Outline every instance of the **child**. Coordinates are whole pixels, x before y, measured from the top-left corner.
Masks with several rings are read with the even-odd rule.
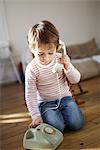
[[[29,47],[34,56],[33,60],[29,63],[26,69],[25,76],[25,91],[26,103],[30,114],[32,119],[32,123],[28,126],[33,127],[35,127],[44,122],[53,126],[63,132],[65,128],[65,127],[72,130],[77,130],[83,127],[84,122],[84,118],[82,113],[75,102],[75,101],[72,97],[67,81],[68,79],[70,83],[75,84],[80,81],[80,72],[71,64],[70,59],[67,55],[59,56],[57,52],[56,52],[59,46],[59,34],[57,30],[53,24],[48,21],[44,20],[46,21],[41,21],[40,23],[35,25],[29,30],[28,37],[27,36],[28,40]],[[54,73],[52,68],[53,68],[56,63],[64,64],[63,65],[63,69]]]

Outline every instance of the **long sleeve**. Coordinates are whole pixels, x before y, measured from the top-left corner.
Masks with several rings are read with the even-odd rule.
[[[37,97],[37,91],[36,82],[36,78],[34,72],[32,71],[31,70],[29,66],[27,66],[25,73],[25,96],[26,102],[29,112],[31,115],[33,122],[37,116],[40,116],[40,113],[38,108]]]
[[[66,76],[70,83],[75,84],[79,82],[81,77],[81,75],[79,71],[70,63],[69,69],[68,70],[64,69],[64,72]]]

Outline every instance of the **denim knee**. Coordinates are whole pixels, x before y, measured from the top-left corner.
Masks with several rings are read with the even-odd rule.
[[[80,130],[82,127],[83,129],[84,121],[78,123],[77,122],[69,126],[71,127],[68,127],[72,130]]]
[[[51,114],[51,117],[49,113],[47,113],[42,116],[43,122],[49,124],[62,132],[63,132],[65,127],[64,120],[61,118],[55,116],[55,119],[54,116],[53,118]],[[48,115],[47,116],[47,114],[48,114]]]
[[[43,121],[43,122],[51,125],[56,128],[62,132],[63,132],[65,127],[64,120],[64,119],[60,110],[58,109],[53,109],[51,108],[57,107],[56,101],[50,101],[52,102],[42,103],[39,108],[40,110]]]
[[[83,128],[85,121],[84,115],[82,114],[81,113],[80,120],[77,124],[77,122],[76,120],[75,129],[73,130],[78,130],[82,128]]]
[[[65,122],[67,128],[73,130],[78,130],[82,128],[84,124],[84,116],[82,112],[78,106],[72,98],[73,97],[66,97],[66,99],[62,101],[62,105],[63,107],[62,112]]]
[[[78,130],[82,128],[83,128],[85,120],[83,115],[81,114],[80,118],[71,122],[70,123],[67,127],[72,130]]]
[[[65,125],[63,122],[59,123],[59,124],[55,122],[53,122],[52,125],[53,126],[57,129],[61,131],[62,133],[64,131]]]

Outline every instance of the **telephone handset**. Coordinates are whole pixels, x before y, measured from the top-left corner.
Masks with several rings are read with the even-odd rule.
[[[64,41],[63,43],[60,39],[59,41],[59,45],[57,51],[57,53],[59,53],[63,55],[61,56],[66,55],[66,47],[64,43]],[[53,73],[57,73],[63,70],[61,69],[65,69],[64,68],[63,64],[61,64],[57,62],[53,67],[52,70]]]

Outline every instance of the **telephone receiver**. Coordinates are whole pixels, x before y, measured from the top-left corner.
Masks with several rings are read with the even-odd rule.
[[[64,41],[63,43],[60,39],[59,41],[59,45],[57,51],[57,53],[59,53],[63,55],[61,56],[66,55],[66,47],[64,43]],[[57,62],[53,67],[52,70],[53,73],[57,73],[62,71],[63,68],[64,70],[64,68],[63,64],[61,64]]]

